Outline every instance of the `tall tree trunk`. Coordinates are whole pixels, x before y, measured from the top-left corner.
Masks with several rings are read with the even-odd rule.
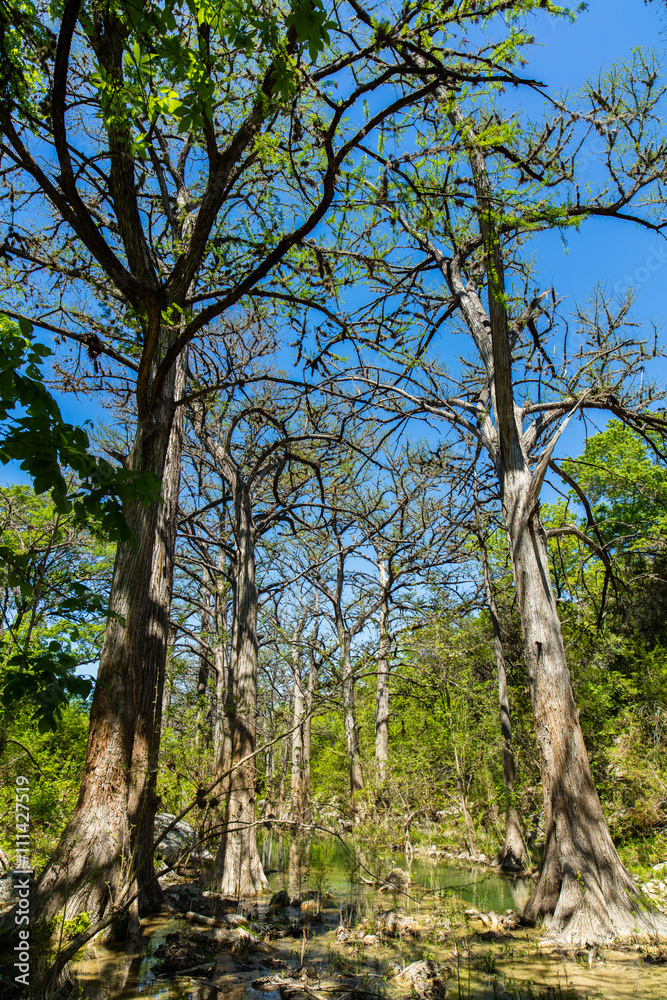
[[[461,766],[453,720],[449,685],[446,667],[443,676],[446,706],[449,723],[450,734],[454,755],[459,801],[464,821],[465,837],[470,855],[475,855],[474,826],[467,805],[467,794],[468,786],[465,774]]]
[[[209,708],[206,697],[211,663],[210,657],[211,647],[210,642],[206,640],[210,633],[211,615],[211,586],[210,575],[207,569],[202,567],[202,603],[200,621],[200,645],[197,685],[197,699],[195,741],[195,747],[200,748],[202,734]]]
[[[226,788],[225,826],[216,859],[216,866],[222,893],[228,895],[252,894],[268,890],[269,886],[263,870],[257,847],[255,827],[255,781],[256,767],[254,757],[239,766],[240,761],[254,753],[256,740],[258,644],[257,633],[257,593],[255,579],[254,531],[249,498],[245,490],[239,489],[235,498],[236,550],[233,629],[229,708],[230,750],[229,766],[234,767]]]
[[[286,737],[282,742],[282,747],[280,771],[280,780],[278,784],[278,789],[276,803],[276,811],[278,818],[282,820],[286,818],[285,802],[287,787],[287,777],[289,768],[290,748],[290,742]]]
[[[215,693],[214,697],[215,705],[213,740],[214,746],[214,759],[216,763],[216,771],[215,776],[219,777],[225,769],[224,762],[225,758],[224,751],[224,745],[226,725],[225,711],[227,704],[228,672],[227,667],[227,651],[219,637],[216,641],[213,652],[213,665],[215,677]]]
[[[220,777],[228,767],[225,757],[225,734],[228,729],[226,722],[226,713],[229,707],[228,702],[229,691],[228,642],[228,594],[226,582],[222,578],[225,555],[221,549],[218,558],[218,569],[213,610],[214,618],[214,631],[213,666],[215,677],[213,751],[216,778]],[[215,790],[218,797],[223,793],[223,789],[219,787]]]
[[[314,649],[311,644],[309,651],[309,678],[306,692],[303,746],[302,806],[303,810],[303,822],[310,822],[312,817],[311,804],[311,754],[312,732],[312,716],[317,675],[317,663]]]
[[[378,780],[382,783],[386,782],[389,751],[389,662],[390,648],[389,625],[389,600],[387,567],[385,558],[379,558],[378,565],[380,584],[383,598],[379,612],[379,637],[377,667],[377,679],[375,729],[375,755]]]
[[[363,789],[364,785],[360,756],[355,706],[354,675],[351,659],[351,640],[349,631],[341,626],[338,627],[342,664],[342,693],[345,735],[349,768],[350,786],[353,804],[356,794]]]
[[[500,717],[503,742],[503,776],[507,794],[505,817],[505,837],[503,845],[498,855],[498,862],[504,871],[521,871],[525,866],[525,849],[518,812],[514,800],[515,764],[512,746],[512,734],[507,685],[507,677],[501,631],[492,583],[485,538],[480,528],[477,535],[482,566],[487,604],[491,618],[498,679]]]
[[[487,385],[497,425],[493,428],[488,411],[480,417],[484,443],[492,456],[498,479],[521,620],[543,784],[546,838],[539,880],[524,912],[530,920],[545,915],[551,936],[572,944],[582,945],[642,934],[667,934],[667,917],[648,907],[621,862],[613,844],[593,781],[572,689],[559,618],[551,584],[545,536],[537,513],[540,487],[556,438],[546,444],[536,468],[531,471],[521,411],[515,401],[502,246],[496,227],[496,206],[482,147],[458,107],[451,107],[447,112],[467,148],[476,194],[478,219],[485,250],[488,285],[488,314],[473,287],[464,285],[458,266],[445,272],[451,291],[456,295],[487,374]]]
[[[527,918],[533,920],[545,915],[549,932],[575,946],[643,934],[667,934],[667,916],[650,910],[621,861],[612,842],[592,776],[575,703],[555,601],[550,580],[546,537],[536,514],[523,526],[520,515],[530,483],[529,472],[507,471],[504,484],[503,507],[511,550],[541,767],[545,812],[545,844],[539,879],[524,911]]]
[[[31,920],[50,919],[62,910],[68,920],[85,911],[93,922],[101,918],[108,906],[121,903],[128,892],[139,889],[138,910],[143,913],[160,907],[164,896],[155,878],[152,846],[156,804],[156,782],[171,599],[182,438],[182,408],[174,408],[174,399],[181,395],[184,382],[184,359],[181,355],[154,411],[152,428],[138,428],[130,463],[132,470],[153,473],[162,480],[162,501],[145,506],[137,502],[123,511],[135,537],[135,545],[118,544],[110,595],[111,617],[107,623],[90,716],[85,768],[77,803],[53,857],[39,881],[31,909]]]
[[[305,620],[305,613],[301,618],[295,630],[292,643],[293,695],[292,735],[291,744],[291,775],[290,798],[290,819],[295,822],[303,820],[303,776],[304,754],[304,727],[306,708],[306,702],[301,671],[301,641]]]

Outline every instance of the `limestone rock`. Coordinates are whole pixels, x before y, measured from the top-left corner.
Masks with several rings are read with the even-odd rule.
[[[401,868],[394,868],[388,872],[384,879],[384,883],[382,889],[386,890],[392,888],[403,889],[410,885],[411,879],[410,874],[405,870]]]
[[[453,975],[453,971],[450,966],[430,960],[424,960],[411,963],[396,977],[396,981],[411,987],[415,994],[422,1000],[444,1000],[446,993],[445,981]]]
[[[31,891],[34,884],[32,877],[22,872],[12,870],[8,870],[0,874],[0,908],[8,908],[14,905],[18,902],[19,898],[16,892],[15,882],[24,884],[27,878]]]
[[[187,823],[181,819],[159,842],[157,851],[169,866],[175,864],[182,854],[184,861],[188,859],[194,862],[198,860],[213,860],[213,855],[203,847],[192,851],[187,855],[182,853],[195,844],[197,838],[196,831]],[[174,814],[158,813],[155,818],[155,835],[157,839],[175,819]]]

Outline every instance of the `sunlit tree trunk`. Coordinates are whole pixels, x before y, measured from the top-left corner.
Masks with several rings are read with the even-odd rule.
[[[310,646],[309,653],[309,677],[306,691],[303,748],[303,820],[307,822],[311,821],[311,751],[312,729],[312,717],[317,676],[317,662],[314,649]]]
[[[105,634],[91,710],[85,769],[76,806],[52,859],[40,879],[31,911],[32,920],[49,919],[63,909],[67,919],[86,911],[93,922],[135,889],[139,889],[138,909],[142,912],[158,909],[164,896],[154,876],[153,845],[154,818],[157,805],[156,784],[171,599],[182,439],[182,409],[173,407],[184,386],[184,361],[181,356],[165,386],[150,427],[138,427],[129,465],[133,470],[154,473],[162,481],[162,501],[144,506],[137,502],[123,511],[137,544],[118,544],[110,596],[111,613]]]
[[[276,800],[276,813],[279,819],[284,819],[286,816],[285,804],[287,787],[287,777],[289,768],[290,746],[290,742],[287,738],[282,741],[282,746],[280,762],[280,780],[278,783],[278,788]]]
[[[577,945],[623,936],[667,932],[667,917],[650,913],[623,865],[612,841],[592,777],[571,683],[554,595],[551,585],[545,534],[536,514],[523,526],[520,515],[529,486],[529,474],[508,470],[503,489],[503,507],[513,561],[515,582],[524,638],[524,653],[527,666],[541,766],[545,812],[545,846],[538,883],[525,909],[526,917],[533,920],[546,915],[550,931]]]
[[[518,812],[514,800],[515,764],[512,746],[512,733],[507,684],[507,677],[501,631],[493,588],[485,538],[480,529],[477,536],[483,571],[486,599],[491,619],[498,679],[500,718],[503,743],[503,776],[507,794],[507,800],[505,814],[505,837],[503,845],[498,855],[498,860],[502,868],[507,871],[521,871],[525,865],[525,849]]]
[[[228,587],[222,576],[225,560],[224,554],[221,549],[218,557],[217,576],[213,607],[214,625],[213,666],[215,677],[213,752],[215,764],[215,778],[219,778],[229,766],[225,756],[225,735],[229,728],[226,723],[226,713],[229,707],[228,702],[229,685],[228,644]],[[223,792],[219,785],[215,794],[219,797]]]
[[[198,749],[201,742],[202,732],[209,709],[206,697],[211,666],[210,653],[210,645],[207,639],[210,632],[211,618],[211,588],[209,572],[204,566],[202,572],[202,582],[200,624],[200,643],[199,660],[197,682],[197,699],[195,745]]]
[[[561,629],[550,579],[545,536],[538,515],[539,490],[556,438],[546,444],[535,467],[531,467],[522,413],[515,400],[501,241],[495,227],[496,203],[489,179],[483,150],[458,107],[449,108],[448,115],[467,149],[477,200],[477,213],[486,256],[486,275],[488,282],[488,310],[483,304],[473,284],[465,283],[458,263],[452,261],[442,268],[451,292],[455,294],[485,370],[490,407],[479,411],[480,435],[492,457],[500,489],[504,524],[507,535],[523,635],[524,655],[528,672],[543,786],[546,838],[539,879],[524,913],[529,920],[545,915],[550,934],[567,943],[581,945],[641,934],[667,933],[667,917],[646,906],[614,848],[594,784],[573,694]]]
[[[341,658],[342,692],[344,727],[348,760],[350,787],[353,802],[356,794],[364,788],[363,774],[361,764],[355,704],[355,685],[354,672],[351,657],[351,639],[349,631],[340,624],[338,630]]]
[[[224,766],[234,767],[225,790],[225,824],[216,860],[220,892],[229,895],[256,893],[268,890],[269,886],[263,870],[257,847],[255,827],[255,781],[256,767],[254,758],[248,759],[255,751],[256,731],[258,647],[257,630],[257,593],[255,579],[255,546],[250,501],[246,491],[240,488],[235,495],[235,520],[236,550],[234,572],[234,612],[228,701],[229,757]]]
[[[375,729],[375,755],[378,781],[386,782],[389,753],[389,658],[390,654],[388,577],[386,560],[380,557],[378,564],[382,601],[379,611],[379,636],[377,666],[377,679]]]
[[[304,783],[303,779],[304,759],[304,729],[306,710],[306,699],[301,671],[301,641],[305,620],[305,613],[296,627],[292,642],[293,698],[293,705],[291,751],[290,818],[294,821],[299,821],[303,818],[304,804]]]

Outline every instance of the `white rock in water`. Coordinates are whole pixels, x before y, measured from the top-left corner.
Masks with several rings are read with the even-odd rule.
[[[184,851],[191,847],[197,839],[195,830],[186,821],[180,820],[175,825],[160,841],[156,850],[169,865],[174,864],[182,854],[186,859]],[[155,834],[156,838],[176,819],[173,814],[158,813],[155,818]],[[203,847],[190,852],[190,861],[197,861],[201,856],[201,860],[213,860],[213,856]]]

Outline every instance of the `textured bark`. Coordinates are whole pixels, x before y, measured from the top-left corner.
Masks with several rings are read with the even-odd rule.
[[[197,684],[197,709],[195,739],[195,747],[200,747],[202,732],[209,709],[206,697],[211,664],[209,652],[210,648],[206,638],[210,632],[211,620],[211,584],[208,571],[203,567],[202,574],[202,603],[200,619],[200,640],[202,644],[199,655],[199,662]]]
[[[304,808],[304,782],[303,778],[304,758],[304,730],[306,710],[306,701],[301,672],[301,650],[300,646],[305,620],[304,614],[295,629],[292,648],[293,692],[293,707],[291,753],[290,817],[292,821],[298,822],[302,819]]]
[[[287,815],[285,808],[285,804],[287,788],[287,777],[289,769],[290,746],[289,740],[284,740],[280,761],[280,780],[278,783],[278,788],[276,800],[276,813],[279,819],[285,819]]]
[[[85,910],[93,922],[101,918],[109,905],[120,903],[126,894],[140,888],[138,907],[141,912],[158,909],[163,897],[154,875],[152,850],[154,818],[157,806],[156,783],[171,598],[183,413],[172,406],[184,383],[184,360],[179,361],[154,415],[151,433],[139,426],[131,459],[132,469],[153,472],[162,479],[162,501],[145,507],[136,503],[124,511],[137,545],[118,545],[109,604],[115,616],[108,620],[92,704],[84,774],[75,810],[37,887],[31,909],[31,920],[50,919],[63,909],[68,920]]]
[[[577,946],[641,934],[667,933],[667,917],[646,905],[621,862],[611,839],[592,778],[574,699],[550,577],[545,538],[538,516],[539,492],[558,434],[546,442],[533,469],[529,448],[536,446],[537,423],[524,432],[522,411],[515,401],[501,242],[495,228],[495,202],[482,149],[469,123],[451,102],[451,94],[443,87],[440,95],[449,102],[446,112],[466,147],[476,192],[479,227],[485,250],[488,287],[488,311],[484,306],[474,283],[465,280],[457,256],[445,259],[439,248],[423,239],[457,302],[476,347],[486,375],[486,387],[478,409],[478,439],[491,455],[498,479],[521,620],[541,768],[546,826],[546,843],[539,880],[524,912],[530,920],[545,915],[550,936]],[[573,410],[563,401],[563,418]]]
[[[389,662],[390,648],[389,625],[388,577],[386,561],[380,557],[378,564],[382,601],[379,611],[379,632],[375,726],[375,756],[378,781],[386,782],[389,753]]]
[[[342,662],[342,695],[345,733],[350,782],[350,788],[353,801],[356,794],[364,788],[363,774],[361,764],[355,706],[354,673],[351,660],[351,639],[349,631],[340,626],[339,631],[339,639]]]
[[[312,716],[318,668],[314,650],[311,645],[309,652],[309,677],[305,700],[305,710],[306,714],[304,723],[303,752],[302,797],[303,821],[309,823],[312,817],[311,806],[311,752]]]
[[[503,743],[503,776],[507,794],[507,801],[505,815],[505,837],[503,845],[498,854],[498,862],[505,871],[521,871],[525,866],[525,847],[518,813],[514,801],[515,764],[512,746],[512,733],[508,694],[506,669],[500,624],[493,589],[485,539],[480,529],[478,536],[479,550],[482,563],[486,598],[491,619],[498,679],[500,718]]]
[[[224,563],[224,556],[221,550],[218,557],[218,585],[216,589],[214,603],[214,622],[215,642],[213,652],[213,668],[215,676],[215,706],[213,740],[214,748],[215,778],[219,778],[226,770],[225,757],[225,738],[228,728],[226,721],[226,712],[228,708],[229,682],[227,626],[228,603],[226,585],[220,580]],[[217,798],[223,793],[219,786],[216,790]]]
[[[525,651],[541,765],[545,812],[545,846],[538,883],[524,910],[528,919],[546,916],[549,934],[576,946],[639,935],[667,934],[667,917],[650,909],[617,855],[592,777],[573,694],[556,606],[550,581],[545,535],[536,515],[525,529],[517,530],[516,505],[527,489],[526,479],[514,473],[508,476],[504,492],[504,507],[513,559],[518,602],[521,613]]]
[[[228,754],[225,767],[235,766],[225,788],[225,825],[216,859],[220,891],[227,895],[250,894],[267,891],[269,886],[263,870],[257,847],[255,828],[255,760],[251,759],[238,764],[255,752],[257,695],[257,593],[255,579],[254,533],[249,499],[245,489],[238,489],[235,498],[236,559],[234,570],[234,612],[228,705],[229,738],[225,742]]]

